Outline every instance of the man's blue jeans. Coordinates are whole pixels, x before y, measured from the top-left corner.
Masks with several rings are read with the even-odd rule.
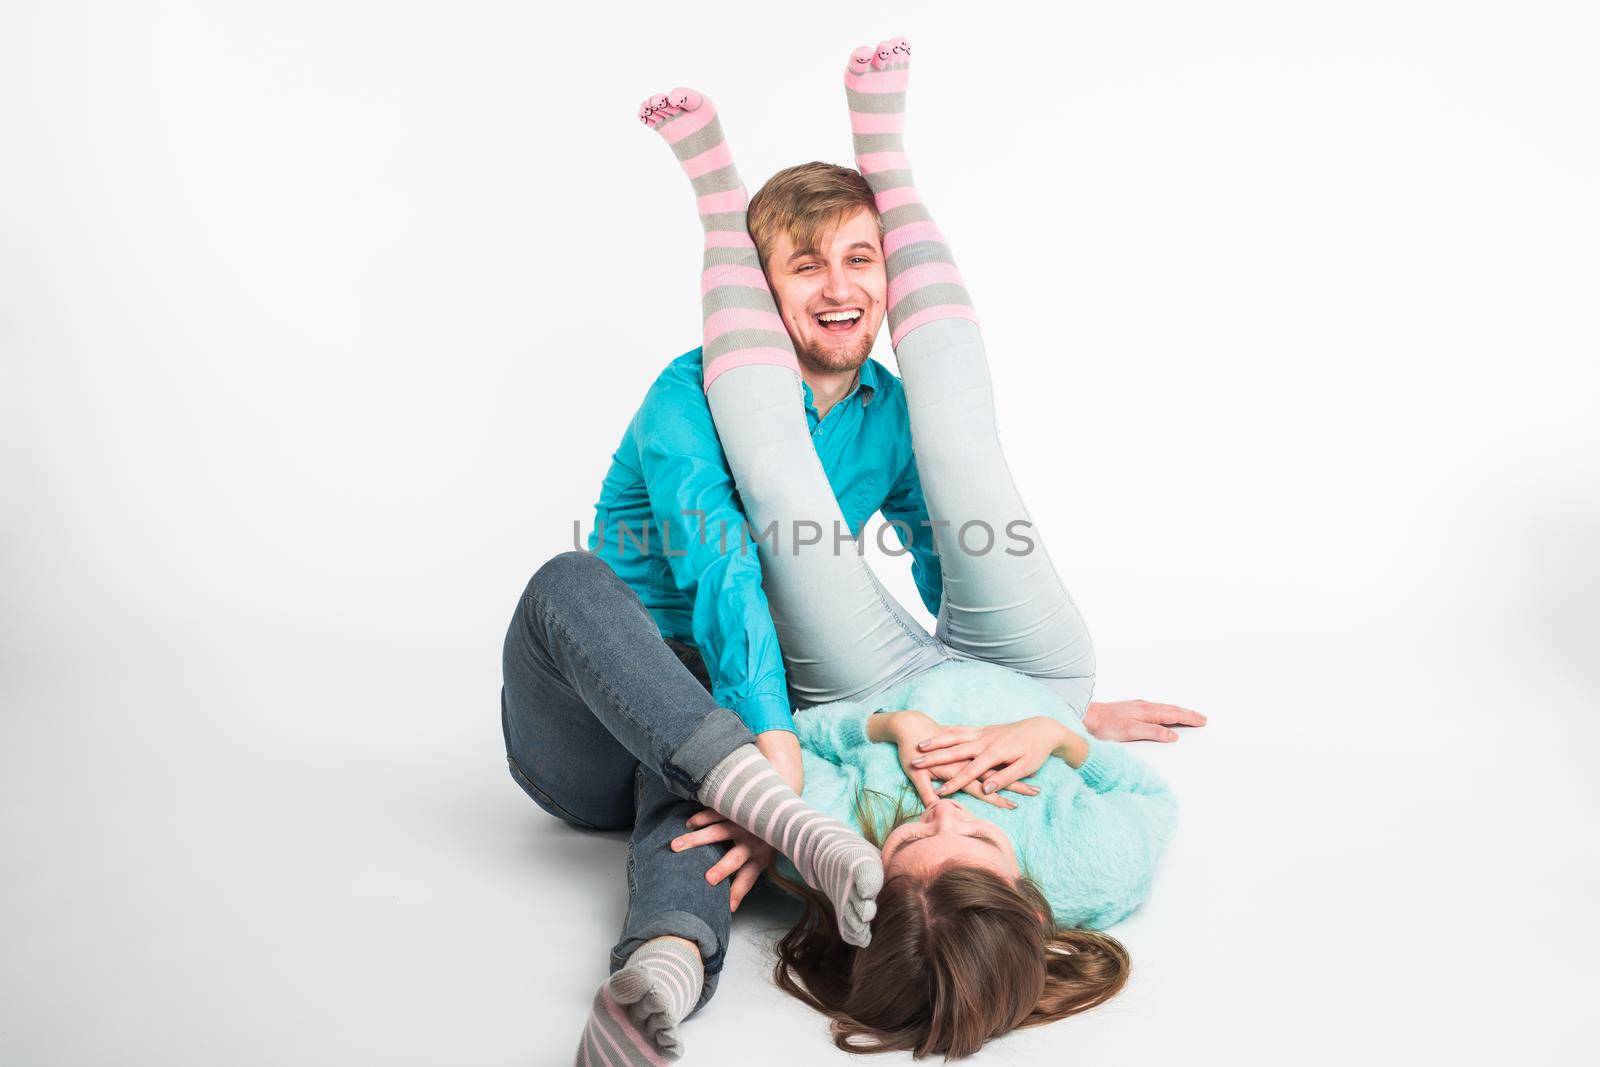
[[[631,831],[628,862],[629,907],[621,938],[610,955],[613,972],[647,939],[673,934],[698,944],[707,976],[698,1007],[712,997],[730,932],[729,881],[711,887],[704,875],[729,847],[725,843],[672,852],[670,840],[686,831],[685,820],[703,807],[694,798],[708,772],[739,746],[755,739],[738,717],[715,703],[688,663],[705,672],[694,653],[669,647],[638,597],[599,557],[573,550],[551,559],[530,579],[508,631],[503,652],[502,719],[511,774],[544,810],[580,828]]]

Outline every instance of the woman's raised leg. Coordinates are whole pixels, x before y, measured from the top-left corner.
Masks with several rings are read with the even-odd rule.
[[[872,188],[883,221],[891,337],[908,400],[916,461],[929,514],[935,526],[944,579],[944,596],[936,635],[962,656],[994,662],[1040,679],[1061,694],[1081,717],[1090,699],[1095,666],[1092,641],[1080,615],[1043,546],[1014,483],[998,437],[987,358],[972,303],[947,244],[915,188],[903,138],[911,49],[902,37],[853,52],[844,78],[858,168]]]
[[[704,315],[704,385],[714,423],[747,516],[756,532],[773,531],[775,537],[759,541],[763,580],[795,700],[803,706],[866,695],[942,661],[947,655],[880,584],[849,538],[849,530],[816,452],[805,415],[798,361],[746,228],[747,194],[734,166],[713,103],[695,91],[680,88],[646,102],[639,115],[669,143],[692,183],[705,236],[702,288]],[[819,523],[824,532],[819,543],[801,544],[798,523]],[[730,551],[753,550],[743,538]]]

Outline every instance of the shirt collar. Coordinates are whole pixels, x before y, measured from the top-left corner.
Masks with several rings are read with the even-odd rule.
[[[840,405],[859,393],[863,407],[869,406],[881,382],[878,366],[875,361],[869,358],[859,368],[856,381],[850,391],[839,401]],[[814,395],[810,385],[802,379],[803,392],[806,409],[815,413]]]
[[[876,362],[869,358],[860,368],[857,388],[864,391],[862,397],[862,403],[864,407],[869,405],[879,386],[880,382],[878,366]]]

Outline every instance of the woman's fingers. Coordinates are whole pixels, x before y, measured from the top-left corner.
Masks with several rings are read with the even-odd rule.
[[[985,771],[990,769],[995,763],[999,762],[999,758],[991,754],[985,754],[972,759],[968,766],[946,781],[939,791],[939,795],[947,797],[963,789]]]
[[[1014,801],[1000,796],[996,793],[992,794],[987,794],[983,792],[978,782],[974,781],[966,785],[962,791],[988,803],[1006,810],[1014,810],[1017,806]]]
[[[912,771],[909,777],[919,797],[925,808],[930,806],[938,800],[938,796],[934,788],[931,774],[925,770]]]
[[[998,792],[1004,789],[1025,796],[1038,796],[1041,792],[1039,788],[1024,781],[1018,780],[999,787],[993,791]],[[985,784],[996,779],[1006,768],[1002,767],[996,767],[984,773],[979,779],[979,784]],[[1026,778],[1026,773],[1018,778]]]
[[[759,878],[763,867],[757,862],[748,862],[739,869],[730,886],[730,911],[736,911],[744,898]]]
[[[976,731],[969,727],[952,727],[938,734],[920,741],[917,746],[918,751],[924,752],[947,747],[959,743],[973,740],[978,736]]]
[[[733,839],[742,832],[735,824],[724,821],[680,836],[672,840],[671,846],[673,851],[678,852],[694,847]]]
[[[1019,792],[1030,789],[1037,795],[1037,789],[1019,781],[1036,771],[1037,767],[1029,767],[1020,760],[1004,767],[998,768],[984,776],[982,787],[985,792],[992,794],[1011,787]]]
[[[716,885],[739,870],[750,857],[750,848],[741,842],[735,845],[715,864],[707,871],[706,878],[709,884]]]
[[[944,766],[973,759],[983,752],[985,746],[983,741],[970,741],[914,757],[911,762],[914,767],[927,767]]]

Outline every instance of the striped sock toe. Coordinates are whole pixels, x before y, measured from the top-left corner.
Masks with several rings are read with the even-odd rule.
[[[871,188],[884,226],[883,244],[888,278],[888,315],[892,344],[897,347],[908,333],[927,322],[955,318],[978,322],[971,300],[946,241],[915,189],[903,137],[911,52],[909,44],[901,36],[853,51],[844,77],[857,167]]]
[[[576,1059],[576,1067],[619,1067],[639,1065],[661,1065],[678,1059],[684,1054],[679,1025],[699,1000],[705,975],[697,948],[677,938],[664,937],[645,942],[597,991]]]
[[[697,91],[681,88],[647,99],[639,109],[639,119],[657,131],[671,147],[693,187],[705,236],[701,290],[704,328],[703,387],[708,390],[717,376],[742,365],[775,364],[800,372],[792,343],[769,289],[746,224],[747,193],[735,167],[713,103]]]
[[[767,842],[791,860],[807,884],[829,896],[843,939],[852,945],[864,946],[870,941],[870,923],[876,912],[876,897],[883,884],[882,853],[845,824],[807,805],[783,780],[753,744],[742,745],[720,762],[705,779],[697,796],[700,802]]]

